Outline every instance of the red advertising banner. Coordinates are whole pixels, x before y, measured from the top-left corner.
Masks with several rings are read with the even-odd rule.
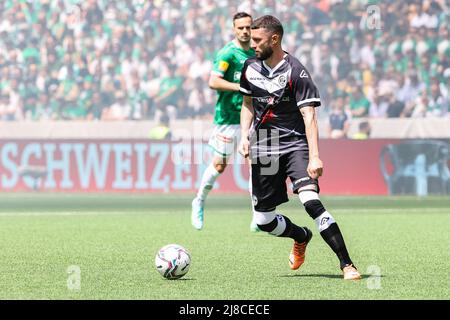
[[[212,152],[206,143],[184,143],[161,141],[137,140],[0,140],[0,191],[9,192],[37,190],[51,192],[195,192],[199,184],[203,171],[210,161]],[[427,194],[433,188],[439,193],[448,193],[448,142],[421,140],[417,141],[393,140],[325,140],[320,141],[320,152],[324,165],[324,174],[320,181],[322,194],[330,194],[381,195],[403,193]],[[241,193],[248,193],[248,167],[239,155],[235,155],[225,173],[218,180],[214,192]]]

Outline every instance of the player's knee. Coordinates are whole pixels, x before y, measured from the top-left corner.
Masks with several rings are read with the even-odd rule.
[[[305,189],[300,189],[298,194],[299,198],[303,205],[304,205],[305,209],[311,218],[315,219],[321,215],[322,213],[326,211],[324,207],[319,198],[319,197],[318,193],[314,190],[313,189],[309,189],[305,187]]]
[[[319,230],[321,232],[327,229],[336,222],[332,216],[324,207],[318,196],[317,192],[307,190],[299,193],[299,197],[305,208],[305,209],[311,218],[314,219]]]
[[[325,212],[326,210],[323,205],[321,201],[317,199],[313,199],[315,200],[310,200],[304,203],[305,210],[306,210],[308,214],[312,219],[316,219],[317,218]]]
[[[327,229],[336,222],[330,213],[326,211],[326,210],[320,200],[314,199],[315,200],[310,200],[304,203],[305,208],[310,217],[315,220],[317,228],[319,229],[319,233]]]
[[[222,173],[224,172],[227,166],[228,165],[224,162],[222,163],[214,163],[214,166],[217,172],[221,174]]]

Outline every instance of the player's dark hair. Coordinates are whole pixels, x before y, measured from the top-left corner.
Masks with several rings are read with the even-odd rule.
[[[235,20],[248,17],[252,19],[252,16],[249,14],[245,12],[240,12],[236,13],[233,17],[233,25]]]
[[[358,127],[359,127],[360,130],[366,130],[370,128],[370,123],[367,121],[363,121],[361,122],[360,122]]]
[[[163,124],[167,124],[167,126],[170,122],[170,118],[167,114],[163,114],[160,119],[160,123]]]
[[[281,23],[278,19],[273,16],[269,15],[265,15],[261,17],[260,17],[253,22],[251,28],[252,29],[258,29],[263,28],[274,34],[278,34],[282,39],[284,31]]]

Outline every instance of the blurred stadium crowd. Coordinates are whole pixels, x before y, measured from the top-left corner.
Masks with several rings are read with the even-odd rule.
[[[215,92],[208,88],[207,82],[215,54],[232,36],[231,16],[238,11],[247,11],[255,17],[265,14],[276,15],[285,26],[284,48],[300,59],[309,69],[322,95],[321,117],[330,117],[339,128],[347,119],[362,117],[436,117],[449,116],[450,86],[450,6],[448,0],[420,1],[415,0],[397,1],[327,0],[316,1],[234,0],[127,0],[5,0],[0,2],[0,117],[3,121],[56,119],[119,120],[158,119],[166,115],[172,119],[211,118],[214,112]]]

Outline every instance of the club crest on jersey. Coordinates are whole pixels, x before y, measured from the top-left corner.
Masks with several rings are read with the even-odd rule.
[[[282,74],[284,75],[279,76],[278,78],[278,82],[281,87],[285,87],[287,83],[287,79],[286,75]]]

